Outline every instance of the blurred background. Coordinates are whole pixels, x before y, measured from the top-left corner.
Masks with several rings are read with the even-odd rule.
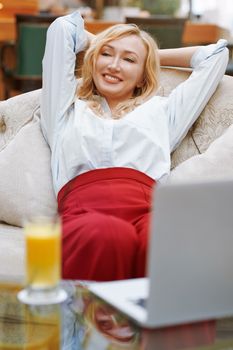
[[[58,16],[73,12],[78,9],[84,18],[86,29],[94,33],[98,32],[116,23],[135,23],[152,34],[158,42],[160,48],[206,44],[214,42],[221,38],[225,38],[229,41],[230,57],[226,74],[233,75],[232,53],[233,33],[233,0],[114,0],[0,0],[0,100],[22,92],[26,92],[41,87],[41,78],[42,70],[41,63],[43,55],[47,29],[51,22]]]

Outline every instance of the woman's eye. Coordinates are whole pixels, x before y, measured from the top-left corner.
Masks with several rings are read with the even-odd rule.
[[[123,59],[130,63],[134,63],[135,61],[133,58],[127,57]]]
[[[102,54],[101,52],[102,56],[111,56],[110,53],[106,52],[102,52]]]

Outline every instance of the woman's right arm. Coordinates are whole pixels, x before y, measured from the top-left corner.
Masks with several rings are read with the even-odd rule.
[[[184,47],[172,49],[161,49],[159,50],[160,64],[162,66],[185,67],[190,67],[190,64],[192,57],[196,51],[201,47],[199,46],[192,46],[188,47]]]
[[[77,82],[74,70],[75,70],[76,54],[81,51],[86,47],[88,41],[87,34],[84,29],[84,25],[83,20],[79,13],[75,12],[73,14],[57,18],[50,26],[47,32],[47,36],[45,52],[43,60],[43,84],[41,96],[41,123],[43,132],[51,148],[52,146],[55,134],[57,134],[62,124],[65,114],[74,100],[76,92]]]

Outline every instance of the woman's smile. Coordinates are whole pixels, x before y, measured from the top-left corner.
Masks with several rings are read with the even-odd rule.
[[[108,82],[111,83],[118,83],[122,81],[123,80],[119,78],[119,77],[108,74],[103,74],[104,79]]]

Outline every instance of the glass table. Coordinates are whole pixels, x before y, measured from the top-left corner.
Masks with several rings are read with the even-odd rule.
[[[215,350],[233,350],[233,317],[199,322],[150,330],[143,329],[102,301],[94,296],[88,291],[86,282],[70,281],[61,282],[70,297],[61,305],[29,306],[20,303],[17,298],[17,293],[22,287],[19,281],[5,281],[0,279],[0,350],[12,349],[65,350],[121,350],[125,349],[132,350]]]

